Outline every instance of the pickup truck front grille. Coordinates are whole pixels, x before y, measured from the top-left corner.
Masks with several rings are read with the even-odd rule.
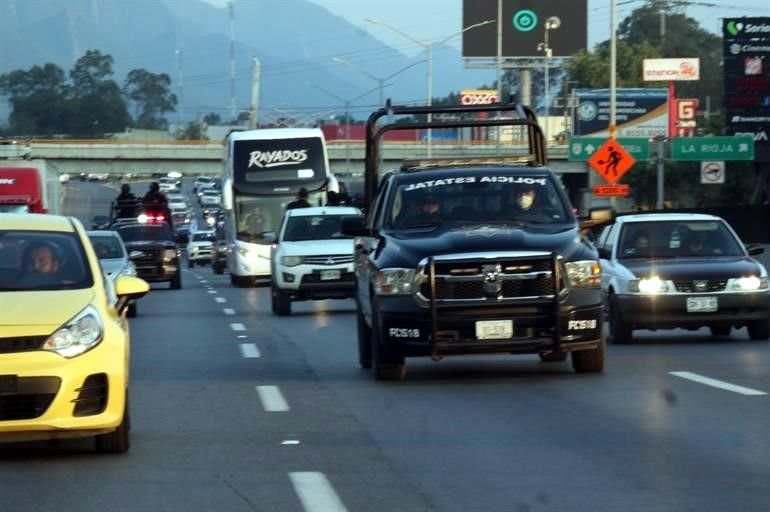
[[[336,265],[352,263],[354,260],[353,254],[345,254],[341,255],[325,255],[303,256],[303,264],[314,265]]]
[[[142,256],[132,259],[136,265],[140,265],[147,264],[152,265],[160,263],[162,260],[162,251],[157,249],[136,249],[143,254]]]
[[[726,278],[721,280],[680,280],[674,281],[676,291],[686,293],[711,293],[725,291],[727,284]]]
[[[422,302],[429,302],[432,298],[440,303],[446,303],[467,301],[478,302],[489,302],[514,301],[524,299],[553,299],[557,291],[555,275],[557,275],[554,259],[549,255],[535,257],[513,257],[485,258],[479,261],[461,259],[445,261],[437,258],[434,264],[435,274],[435,291],[431,292],[430,270],[427,266],[423,267],[418,297]]]

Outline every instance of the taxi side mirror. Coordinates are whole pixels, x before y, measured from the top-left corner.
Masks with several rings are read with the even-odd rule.
[[[121,313],[127,308],[129,301],[141,298],[149,292],[150,288],[149,284],[145,281],[137,277],[122,275],[115,280],[115,292],[118,297],[117,308]]]

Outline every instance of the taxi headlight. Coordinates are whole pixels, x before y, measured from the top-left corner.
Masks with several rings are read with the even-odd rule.
[[[668,292],[670,287],[668,283],[656,276],[652,276],[652,277],[634,280],[629,283],[629,291],[638,293],[655,295]]]
[[[588,260],[583,261],[567,262],[565,266],[570,286],[578,288],[592,288],[600,286],[601,282],[601,269],[598,261]]]
[[[169,262],[173,260],[177,255],[177,254],[176,250],[172,249],[165,249],[163,252],[163,258],[164,262]]]
[[[88,306],[66,324],[51,335],[43,345],[43,349],[55,352],[64,357],[71,358],[82,354],[97,345],[103,339],[103,324],[97,310],[93,306]]]
[[[283,266],[292,267],[302,264],[302,256],[283,256],[281,259],[281,263]]]
[[[730,279],[728,283],[728,290],[733,291],[747,291],[768,290],[768,277],[746,276],[744,277]]]
[[[416,270],[403,268],[388,268],[376,272],[374,286],[376,294],[383,295],[408,295],[414,293],[415,285]]]

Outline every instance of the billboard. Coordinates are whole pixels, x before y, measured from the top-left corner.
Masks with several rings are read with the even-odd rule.
[[[726,128],[726,134],[752,136],[755,141],[755,160],[759,162],[770,162],[770,17],[745,17],[723,19],[723,51],[724,100]]]
[[[461,91],[460,98],[460,104],[465,105],[493,104],[498,102],[497,95],[497,90],[493,89],[465,89]]]
[[[668,133],[668,90],[659,88],[628,88],[616,90],[616,107],[617,137],[643,137],[650,138]],[[576,89],[575,94],[577,106],[574,111],[573,125],[574,135],[585,136],[608,137],[610,113],[610,89]]]
[[[700,79],[700,62],[699,58],[664,58],[660,59],[643,59],[643,81],[696,81]]]
[[[537,46],[544,41],[544,26],[546,19],[552,16],[558,16],[561,21],[560,27],[549,31],[549,45],[552,49],[554,57],[569,56],[587,48],[587,0],[571,0],[567,3],[563,0],[504,0],[503,5],[503,20],[502,57],[535,57],[544,55]],[[463,57],[497,57],[497,22],[469,30],[463,33]],[[463,28],[488,20],[497,20],[498,8],[498,0],[463,0]]]

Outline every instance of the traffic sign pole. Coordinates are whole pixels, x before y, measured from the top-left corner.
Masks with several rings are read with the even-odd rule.
[[[665,145],[666,139],[660,136],[660,140],[657,141],[658,145],[657,172],[657,195],[656,208],[661,211],[664,207],[664,195],[665,173],[664,163],[665,151]]]

